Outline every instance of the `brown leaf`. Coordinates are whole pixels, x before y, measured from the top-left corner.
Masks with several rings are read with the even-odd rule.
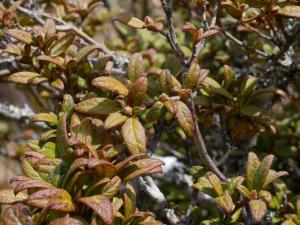
[[[92,85],[96,87],[105,89],[106,90],[110,91],[119,95],[127,96],[129,91],[128,90],[126,86],[121,83],[121,82],[114,78],[109,76],[101,76],[103,77],[99,77],[95,78],[92,82]]]
[[[141,105],[146,97],[147,93],[148,85],[148,81],[147,77],[140,77],[134,82],[130,89],[128,96],[128,101],[130,105],[135,106]]]
[[[33,40],[31,34],[25,31],[18,29],[9,29],[11,30],[7,30],[6,29],[5,34],[18,40],[26,44],[31,44]]]
[[[115,20],[116,20],[123,24],[136,29],[140,29],[144,28],[145,25],[144,21],[141,20],[135,17],[134,17],[127,15],[122,14],[117,16],[116,15]]]
[[[131,154],[144,153],[147,151],[146,142],[146,137],[145,133],[144,128],[138,119],[132,118],[128,118],[122,127],[122,135],[126,145]]]
[[[59,39],[54,42],[51,46],[49,50],[50,56],[54,57],[57,56],[64,54],[68,48],[72,43],[75,37],[75,34],[72,32],[68,32],[70,33],[67,33]]]
[[[188,32],[189,32],[192,37],[192,40],[194,45],[197,44],[198,40],[199,42],[199,37],[200,35],[196,27],[192,24],[188,22],[185,22],[182,28],[183,31]]]
[[[223,196],[222,196],[215,198],[215,202],[223,209],[227,212],[225,213],[232,213],[235,208],[235,206],[230,195],[229,195],[227,191],[225,191]]]
[[[162,165],[164,165],[163,161],[159,160],[160,159],[148,158],[144,158],[146,159],[142,159],[129,163],[122,171],[123,174],[124,172],[124,177],[123,181],[127,181],[143,175],[154,173],[158,173],[162,172]]]
[[[250,208],[251,214],[255,222],[255,223],[259,223],[263,218],[265,215],[267,211],[267,206],[265,202],[263,200],[259,199],[257,200],[251,200],[249,204],[250,206]]]
[[[91,115],[97,115],[101,116],[104,115],[108,115],[115,112],[120,111],[121,109],[117,102],[114,101],[107,98],[93,98],[79,102],[75,107],[75,110],[78,112]]]
[[[37,179],[33,179],[25,177],[16,177],[10,181],[17,182],[17,184],[14,189],[14,193],[17,194],[22,191],[32,188],[39,188],[48,189],[55,188],[54,186],[47,182],[43,180]]]
[[[200,65],[197,63],[193,63],[190,68],[188,72],[187,78],[186,82],[187,88],[193,89],[197,88],[200,83],[208,76],[209,72],[209,70],[203,69],[201,69]]]
[[[34,72],[30,72],[24,71],[22,72],[17,72],[13,74],[12,74],[8,77],[8,81],[11,82],[21,84],[31,84],[36,85],[47,81],[47,79],[39,74]]]
[[[175,117],[177,121],[186,134],[187,136],[191,137],[193,136],[194,128],[194,124],[192,115],[190,109],[184,103],[180,101],[176,101],[176,110]]]
[[[55,65],[60,69],[63,70],[64,68],[64,67],[60,59],[58,58],[51,57],[46,55],[41,55],[36,58],[39,61],[41,61],[54,64]]]
[[[113,164],[108,161],[105,160],[95,159],[92,158],[88,160],[88,167],[92,169],[96,169],[97,172],[100,177],[111,177],[115,175],[116,171],[116,170]]]
[[[106,197],[109,198],[109,199],[114,197],[118,192],[120,188],[122,182],[120,178],[117,176],[115,176],[107,183],[105,185],[101,190],[101,195]]]
[[[32,218],[31,215],[30,208],[21,203],[17,203],[19,204],[15,204],[5,210],[2,216],[4,225],[26,225],[33,224]]]
[[[112,225],[113,223],[113,207],[109,199],[101,195],[95,195],[93,196],[80,198],[78,201],[79,201],[86,205],[94,210],[103,221],[106,225]]]
[[[255,173],[256,170],[259,165],[260,161],[257,156],[254,152],[249,152],[248,155],[246,177],[247,187],[250,188],[252,187],[252,184]]]
[[[124,207],[125,211],[124,214],[125,218],[127,218],[134,213],[135,213],[136,209],[136,195],[134,187],[128,183],[127,182],[123,197],[124,199]]]
[[[128,68],[128,78],[133,82],[139,78],[143,76],[144,72],[144,68],[142,55],[138,53],[136,53],[132,55],[129,61]]]
[[[28,197],[27,202],[28,205],[39,208],[48,208],[49,206],[49,210],[59,211],[66,212],[71,212],[75,211],[75,207],[72,201],[72,198],[68,192],[67,192],[63,189],[53,188],[55,189],[46,189],[39,191],[35,192]]]

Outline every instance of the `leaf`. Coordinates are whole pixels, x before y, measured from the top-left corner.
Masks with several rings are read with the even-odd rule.
[[[251,200],[249,204],[250,206],[250,208],[251,214],[253,218],[255,223],[259,223],[263,218],[265,215],[267,211],[267,206],[265,202],[263,200],[259,199],[257,200]]]
[[[225,191],[223,196],[218,197],[214,199],[215,202],[224,210],[225,210],[226,213],[232,213],[235,208],[235,206],[230,195],[229,195],[227,191]]]
[[[15,204],[5,210],[2,216],[4,225],[28,225],[33,224],[30,209],[29,207],[21,203],[17,203],[19,204]]]
[[[23,72],[19,72],[11,74],[8,78],[8,81],[11,82],[19,84],[31,84],[36,85],[41,83],[47,81],[47,79],[39,74],[34,72],[30,72],[22,71]]]
[[[122,127],[122,135],[126,145],[131,154],[144,153],[147,151],[146,142],[146,137],[145,133],[144,128],[138,119],[132,118],[128,118]]]
[[[112,225],[113,223],[113,207],[109,199],[101,195],[95,195],[93,196],[80,198],[78,201],[81,202],[94,210],[103,221],[106,225]]]
[[[199,190],[204,193],[212,197],[217,197],[216,193],[210,181],[205,177],[200,177],[196,183],[194,183],[192,187]]]
[[[17,184],[14,189],[14,193],[17,194],[19,194],[18,193],[31,188],[39,188],[48,189],[55,188],[54,186],[47,182],[43,180],[37,179],[31,179],[26,177],[22,177],[23,176],[19,177],[15,177],[10,181],[13,182],[17,182]]]
[[[32,35],[29,33],[23,30],[19,29],[10,29],[5,31],[5,34],[18,40],[26,44],[31,44],[33,42]]]
[[[135,213],[136,209],[136,195],[135,190],[133,186],[127,183],[126,186],[123,196],[124,200],[124,214],[125,218],[127,218],[131,215]]]
[[[209,70],[203,69],[202,70],[198,63],[193,63],[189,69],[187,77],[186,84],[187,88],[193,89],[197,88],[200,83],[206,78],[209,73]]]
[[[220,180],[214,173],[210,172],[209,173],[208,171],[207,176],[214,189],[218,195],[218,196],[222,196],[223,194],[223,190],[222,185]]]
[[[136,53],[132,55],[129,61],[128,68],[128,78],[133,82],[139,78],[143,76],[144,72],[143,59],[141,54],[137,53]]]
[[[75,106],[75,111],[86,114],[92,115],[96,115],[100,116],[104,115],[108,115],[112,113],[120,111],[121,109],[117,102],[114,101],[106,98],[90,98],[90,99],[82,101]]]
[[[97,173],[100,177],[112,177],[116,172],[116,170],[113,164],[108,161],[104,160],[94,159],[92,158],[88,160],[88,167],[92,169],[96,169]]]
[[[60,155],[60,156],[64,156],[67,154],[68,146],[68,140],[67,123],[67,113],[60,113],[58,122],[56,134],[56,142],[57,150]]]
[[[192,137],[194,132],[194,124],[192,114],[189,108],[183,102],[179,101],[175,101],[176,105],[176,110],[175,117],[177,121],[186,134],[187,136]]]
[[[67,33],[58,40],[55,41],[51,46],[49,50],[49,52],[50,56],[55,57],[64,54],[68,48],[72,43],[75,37],[75,34],[72,32],[68,32],[70,33]]]
[[[53,19],[47,19],[44,26],[45,40],[47,40],[53,36],[54,34],[55,36],[56,31],[56,27],[55,23]]]
[[[164,165],[164,162],[158,159],[152,158],[145,158],[130,163],[122,170],[123,178],[124,176],[123,181],[127,181],[143,175],[162,172],[162,165]]]
[[[93,80],[92,83],[93,86],[107,90],[119,95],[127,96],[129,91],[128,90],[126,86],[121,83],[121,82],[114,78],[109,76],[101,76],[103,77],[98,77]]]
[[[121,177],[115,176],[107,183],[105,185],[102,189],[101,191],[101,195],[106,197],[110,199],[111,198],[112,198],[118,193],[122,182],[120,178]]]
[[[85,117],[80,123],[75,132],[76,134],[76,139],[81,142],[89,146],[92,146],[92,127],[93,129],[92,123],[92,119],[88,117]]]
[[[67,216],[63,218],[54,219],[56,220],[51,221],[49,225],[83,225],[85,224],[81,221],[77,219],[70,217]]]
[[[43,122],[48,123],[52,125],[57,125],[58,121],[58,119],[57,115],[51,112],[49,113],[40,113],[33,116],[32,121],[35,122]]]
[[[144,101],[145,97],[146,98],[148,86],[148,81],[147,77],[140,77],[134,82],[130,89],[128,96],[128,101],[130,105],[135,106],[141,105]]]
[[[63,91],[65,87],[64,82],[63,83],[62,79],[58,78],[56,79],[50,83],[51,86],[59,90]]]
[[[248,155],[247,165],[246,172],[246,179],[247,187],[250,188],[252,187],[252,184],[255,173],[257,168],[258,168],[260,161],[257,156],[254,152],[249,152]]]
[[[22,167],[22,170],[27,177],[32,178],[42,179],[38,172],[33,168],[29,161],[25,158],[24,158],[21,163]]]
[[[28,197],[27,202],[28,205],[39,208],[47,208],[50,210],[65,212],[71,212],[75,211],[75,206],[72,201],[72,198],[68,192],[67,192],[63,189],[53,188],[55,189],[46,189],[35,192]]]
[[[183,26],[182,25],[182,29],[185,33],[186,32],[190,33],[194,45],[198,43],[196,42],[199,42],[199,37],[200,35],[196,27],[192,24],[188,22],[185,22]]]
[[[59,59],[61,58],[55,58],[45,55],[41,55],[37,57],[36,60],[45,62],[54,64],[55,65],[60,69],[63,70],[64,68],[64,67],[61,60]]]
[[[27,199],[27,195],[23,193],[18,193],[16,196],[12,189],[4,189],[0,190],[0,204],[12,204],[18,202],[23,201]]]
[[[121,23],[130,27],[137,29],[141,29],[145,27],[145,25],[144,21],[141,20],[135,17],[134,17],[127,15],[122,14],[117,16],[116,15],[115,20],[116,20]]]
[[[87,58],[87,56],[93,52],[94,51],[100,48],[98,47],[100,46],[94,45],[90,45],[92,46],[86,46],[81,49],[80,50],[76,56],[75,59],[76,61],[75,66],[79,65],[79,63],[80,63]]]
[[[279,10],[279,15],[281,15],[289,17],[300,18],[300,6],[296,5],[286,5],[288,6],[281,7]]]
[[[164,105],[162,102],[158,101],[156,102],[155,102],[148,112],[146,116],[146,121],[149,122],[154,122],[160,119],[163,114],[165,110]]]
[[[263,186],[265,182],[271,166],[273,161],[274,157],[273,155],[268,155],[263,159],[256,170],[256,171],[253,178],[252,187],[255,190],[260,191]]]
[[[269,172],[263,186],[263,188],[265,187],[272,182],[278,178],[282,176],[284,176],[288,175],[288,172],[284,171],[281,171],[277,172],[273,170],[269,170]]]
[[[115,113],[110,114],[106,119],[104,123],[104,128],[108,130],[111,129],[113,129],[120,126],[125,122],[128,117],[124,115],[119,112],[115,112]]]
[[[240,19],[242,16],[242,12],[238,10],[238,9],[233,3],[229,2],[222,2],[222,7],[224,7],[229,14],[233,17],[237,19]]]

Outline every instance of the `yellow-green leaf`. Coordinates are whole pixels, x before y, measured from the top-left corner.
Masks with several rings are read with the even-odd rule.
[[[122,14],[117,16],[116,15],[115,20],[116,20],[123,24],[131,27],[137,29],[141,29],[145,27],[145,25],[144,21],[141,20],[135,17],[127,15]]]
[[[112,129],[116,127],[120,126],[125,122],[128,117],[124,115],[119,112],[115,112],[117,113],[113,113],[109,115],[106,119],[104,123],[104,128],[108,130],[108,129]]]
[[[103,77],[99,77],[95,78],[92,82],[92,85],[96,87],[105,89],[106,90],[110,91],[119,95],[127,96],[129,91],[128,90],[126,86],[121,83],[121,82],[114,78],[109,76],[101,76]]]
[[[75,110],[78,112],[90,115],[97,115],[101,116],[104,115],[108,115],[115,112],[120,111],[121,109],[117,102],[114,101],[106,98],[90,98],[92,99],[85,100],[79,103],[75,106]]]
[[[8,81],[11,82],[21,84],[31,84],[36,85],[43,82],[47,81],[47,79],[39,74],[34,72],[30,72],[25,71],[21,72],[17,72],[13,74],[12,74],[8,77]]]
[[[54,42],[51,46],[49,50],[50,56],[54,57],[57,56],[64,54],[69,46],[71,45],[75,37],[75,34],[72,32],[70,32],[66,34],[59,39]]]
[[[122,135],[126,145],[131,154],[144,153],[147,151],[146,144],[146,137],[145,133],[144,128],[138,119],[132,118],[128,118],[122,127]]]
[[[257,200],[251,200],[249,204],[250,206],[250,208],[251,214],[253,218],[255,223],[259,223],[263,218],[265,215],[267,211],[267,206],[265,202],[263,200],[259,199]]]

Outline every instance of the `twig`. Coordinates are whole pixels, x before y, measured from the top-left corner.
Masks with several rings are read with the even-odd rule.
[[[172,4],[172,0],[169,0],[169,3],[166,2],[166,0],[161,0],[162,7],[165,13],[167,22],[168,29],[168,33],[166,34],[162,32],[162,34],[166,36],[171,46],[174,50],[177,56],[181,62],[184,67],[185,63],[185,58],[183,53],[178,44],[175,31],[173,19]]]
[[[255,53],[265,58],[270,59],[271,59],[271,56],[268,54],[255,48],[253,48],[249,46],[244,42],[238,39],[229,32],[227,31],[223,31],[224,35],[230,39],[235,43],[242,47]]]
[[[223,181],[228,181],[228,179],[217,167],[209,155],[204,142],[203,137],[199,128],[197,116],[195,107],[193,99],[193,97],[191,97],[190,102],[191,100],[192,117],[193,115],[194,125],[194,130],[195,128],[193,139],[198,153],[200,158],[205,166],[214,173]]]
[[[220,4],[220,0],[215,0],[215,2],[213,10],[213,15],[211,20],[210,29],[214,29],[216,25],[218,10]]]

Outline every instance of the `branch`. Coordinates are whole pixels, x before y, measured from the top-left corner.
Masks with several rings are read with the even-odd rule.
[[[0,114],[10,119],[19,120],[26,118],[31,120],[31,119],[35,114],[30,107],[26,104],[24,104],[24,108],[20,108],[16,106],[6,103],[0,103]]]
[[[222,181],[228,181],[228,179],[217,167],[209,155],[205,145],[203,137],[199,128],[198,121],[197,123],[198,120],[194,103],[193,98],[192,96],[191,98],[191,102],[192,114],[194,122],[195,129],[193,139],[200,158],[205,166],[212,172],[216,174]]]
[[[175,31],[173,19],[172,4],[172,0],[169,0],[169,2],[168,4],[166,0],[161,0],[161,4],[166,16],[167,24],[168,28],[168,32],[167,34],[161,33],[165,36],[166,36],[171,46],[175,52],[177,56],[181,62],[184,67],[185,63],[185,57],[183,53],[178,44]]]

